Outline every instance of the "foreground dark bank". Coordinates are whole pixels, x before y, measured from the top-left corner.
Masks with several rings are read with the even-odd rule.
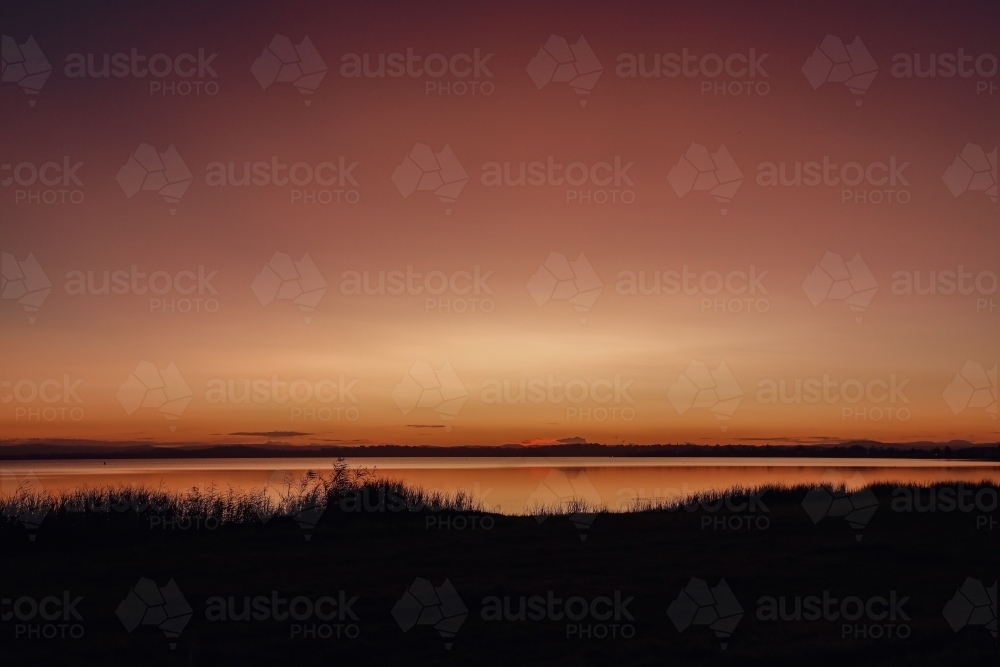
[[[435,497],[340,467],[329,475],[290,480],[280,499],[260,493],[176,494],[132,488],[100,489],[54,498],[23,493],[3,500],[2,649],[6,664],[115,665],[344,664],[625,665],[996,665],[997,487],[992,485],[876,486],[850,493],[834,488],[737,489],[672,505],[641,505],[624,514],[584,507],[538,508],[537,516],[511,517],[482,513],[470,497]]]

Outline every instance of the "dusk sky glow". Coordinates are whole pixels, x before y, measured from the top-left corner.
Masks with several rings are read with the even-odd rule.
[[[494,8],[452,3],[392,7],[274,3],[252,13],[203,11],[180,24],[163,4],[110,20],[78,5],[49,17],[39,5],[12,14],[1,8],[6,68],[9,45],[34,40],[52,69],[36,92],[4,74],[0,249],[4,254],[0,426],[5,438],[247,443],[247,432],[294,431],[293,443],[504,444],[581,437],[591,442],[810,442],[832,439],[995,441],[998,321],[996,176],[997,94],[995,20],[967,21],[969,10],[996,18],[995,5],[894,3],[895,10],[812,2],[793,8],[731,3],[723,20],[689,5],[655,12],[656,4],[576,10],[574,3],[523,3]],[[30,256],[52,286],[39,305],[24,296]],[[855,80],[837,80],[836,44],[853,51]]]

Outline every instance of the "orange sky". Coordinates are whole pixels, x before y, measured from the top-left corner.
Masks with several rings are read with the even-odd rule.
[[[292,3],[249,13],[237,6],[178,20],[151,7],[128,17],[3,14],[3,31],[20,46],[32,35],[54,70],[36,95],[2,83],[0,239],[6,282],[0,306],[0,425],[4,438],[259,442],[269,438],[231,433],[302,432],[288,442],[507,443],[581,437],[598,442],[745,442],[847,438],[997,441],[996,374],[1000,296],[996,291],[998,232],[995,183],[997,130],[996,7],[968,5],[880,12],[860,2],[776,12],[732,2],[712,13],[654,3],[595,8],[566,4],[394,6],[392,12],[370,5],[320,9]],[[116,177],[142,143],[164,154],[172,144],[193,178],[178,202],[167,202],[155,189],[126,195]],[[850,45],[859,36],[878,69],[862,95],[829,79],[814,89],[802,69],[829,34]],[[626,77],[619,66],[631,53],[651,67],[655,54],[750,55],[760,63],[754,76],[709,76],[716,59],[677,77]],[[66,71],[76,55],[130,53],[167,54],[192,76],[79,78]],[[452,59],[458,75],[353,78],[341,71],[353,54],[408,53]],[[896,183],[768,186],[769,164],[820,163],[857,163],[876,182],[895,161]],[[452,153],[468,177],[456,198],[412,188],[404,161],[418,143]],[[244,162],[321,165],[330,185],[212,185],[216,162],[242,173]],[[277,33],[299,46],[305,36],[327,70],[321,81],[271,82],[259,58]],[[315,263],[299,286],[319,277],[328,286],[313,310],[303,311],[261,273],[277,252]],[[559,184],[561,169],[540,185],[490,185],[497,163],[516,176],[520,163],[599,165],[578,188]],[[697,144],[716,154],[717,175],[738,168],[743,180],[728,202],[684,181],[682,159],[698,161]],[[77,277],[125,271],[131,281],[134,272],[180,278],[164,295],[139,294],[144,278],[114,294],[77,294]],[[973,55],[970,77],[898,77],[902,54],[960,54]],[[857,309],[826,295],[825,277],[837,261],[860,256],[868,273],[853,264],[856,291],[878,290]],[[554,34],[577,46],[578,71],[598,60],[601,74],[572,82],[547,80],[544,44],[560,57]],[[30,254],[53,286],[36,313],[25,311],[15,283]],[[962,266],[970,294],[907,294],[903,277],[919,274],[921,283]],[[351,294],[351,273],[389,274],[403,274],[403,294]],[[259,381],[259,402],[220,401],[211,389]],[[536,274],[553,252],[576,264],[568,284]],[[142,361],[183,379],[163,403]],[[829,384],[819,401],[792,398],[794,385]],[[642,272],[647,288],[660,276],[660,294],[631,294],[627,281]],[[956,159],[985,160],[993,165],[971,181]],[[294,383],[299,398],[278,402],[271,383]],[[767,387],[784,382],[789,402],[769,402]],[[50,183],[19,183],[47,162]],[[486,69],[462,76],[477,49]],[[581,312],[564,297],[590,291]],[[218,55],[198,74],[198,51]],[[740,290],[751,271],[759,278],[752,294]],[[669,271],[689,278],[674,295]],[[188,83],[202,94],[162,94]],[[82,203],[38,203],[32,200],[64,196]],[[210,279],[199,295],[198,271]]]

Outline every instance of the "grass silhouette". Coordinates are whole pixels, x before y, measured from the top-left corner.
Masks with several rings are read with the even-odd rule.
[[[833,497],[870,490],[879,506],[860,529],[833,512],[814,523],[802,505],[813,486],[736,487],[667,498],[640,498],[613,509],[579,499],[535,506],[516,516],[493,513],[469,493],[429,493],[371,471],[349,469],[341,463],[327,471],[283,476],[258,489],[205,488],[176,492],[127,485],[80,489],[49,495],[27,485],[0,499],[0,539],[4,548],[4,598],[80,596],[85,633],[77,640],[45,640],[43,622],[0,621],[5,656],[15,664],[63,664],[70,653],[82,664],[256,664],[260,662],[381,661],[431,666],[447,658],[459,664],[507,665],[662,664],[666,654],[677,665],[989,665],[996,655],[996,641],[982,626],[953,631],[941,611],[969,576],[991,586],[997,573],[996,484],[962,484],[966,497],[981,500],[976,507],[948,504],[959,483],[822,487]],[[206,616],[207,600],[266,596],[338,596],[355,597],[360,635],[353,639],[308,639],[308,622],[295,634],[292,622],[214,622]],[[821,595],[826,591],[838,597],[906,596],[906,637],[872,637],[874,622],[770,622],[756,616],[760,598]],[[631,596],[630,638],[596,638],[593,628],[607,622],[584,619],[572,633],[566,621],[490,622],[479,615],[485,600],[549,595],[560,597]],[[114,611],[142,576],[162,586],[173,579],[194,611],[172,651],[156,627],[126,632]],[[418,626],[404,633],[389,612],[417,577],[437,585],[451,581],[470,614],[446,651],[442,637],[431,627]],[[723,578],[744,610],[726,645],[705,625],[678,630],[666,611],[694,577],[715,585]],[[755,510],[734,510],[755,499]]]

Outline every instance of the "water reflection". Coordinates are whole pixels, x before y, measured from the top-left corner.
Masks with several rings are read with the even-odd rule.
[[[471,493],[486,509],[517,515],[540,505],[560,505],[575,500],[609,509],[626,509],[638,501],[678,498],[705,491],[770,484],[816,484],[826,480],[831,470],[853,487],[868,483],[1000,482],[1000,464],[976,461],[948,461],[905,459],[792,458],[425,458],[395,458],[347,459],[349,467],[374,470],[377,475],[394,478],[425,489],[451,494],[460,489]],[[72,488],[132,484],[176,490],[217,488],[273,489],[276,479],[304,474],[308,470],[323,472],[332,470],[334,459],[304,458],[241,459],[42,461],[9,461],[0,463],[7,479],[22,479],[30,475],[46,490],[53,493]]]

